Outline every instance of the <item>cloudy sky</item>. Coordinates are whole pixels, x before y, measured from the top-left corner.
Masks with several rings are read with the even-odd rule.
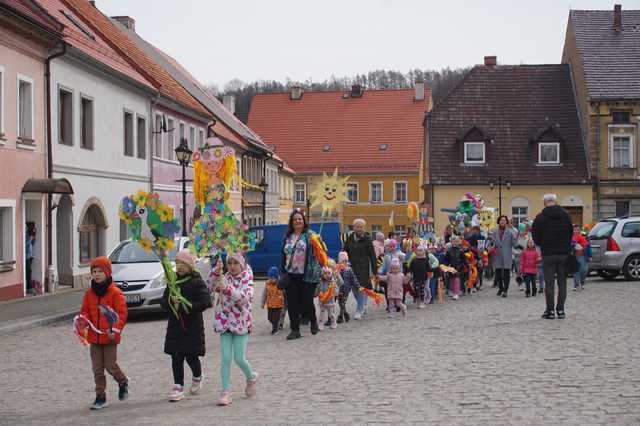
[[[407,71],[414,68],[429,69],[466,66],[481,63],[484,55],[497,55],[499,63],[556,63],[560,61],[569,9],[613,9],[613,2],[589,0],[538,0],[532,1],[484,0],[448,1],[418,0],[270,0],[166,0],[142,1],[120,0],[97,0],[97,6],[107,15],[128,15],[136,19],[136,31],[146,39],[177,59],[204,83],[213,82],[220,87],[233,78],[249,81],[260,79],[324,80],[332,75],[351,75],[381,68]],[[623,9],[640,9],[640,0],[621,0]]]

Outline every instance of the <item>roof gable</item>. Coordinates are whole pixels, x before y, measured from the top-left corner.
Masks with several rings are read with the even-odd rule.
[[[513,184],[581,183],[587,179],[587,169],[581,132],[568,65],[520,65],[516,66],[477,67],[440,103],[428,114],[427,123],[429,146],[429,167],[430,182],[434,184],[486,184],[490,179],[500,176],[508,177]],[[486,163],[479,165],[464,165],[462,146],[459,142],[484,136],[486,143]],[[537,149],[531,142],[561,142],[561,166],[541,166],[537,164]]]
[[[431,93],[427,87],[424,101],[414,101],[414,89],[388,90],[365,90],[362,96],[357,98],[346,96],[344,91],[306,91],[300,100],[292,100],[289,93],[257,94],[253,100],[249,116],[248,125],[262,136],[265,143],[276,148],[278,155],[299,174],[317,173],[338,168],[344,173],[418,173],[424,141],[424,115],[431,105]]]
[[[640,10],[622,10],[622,26],[620,31],[616,31],[613,27],[614,11],[580,10],[570,10],[568,23],[573,31],[584,71],[589,97],[594,100],[640,100],[640,33]]]

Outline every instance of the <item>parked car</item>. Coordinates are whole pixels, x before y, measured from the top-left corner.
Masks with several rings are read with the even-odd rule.
[[[156,310],[161,310],[160,301],[166,287],[166,282],[162,266],[157,256],[152,252],[146,252],[138,243],[131,240],[127,240],[118,244],[111,252],[108,257],[111,259],[113,267],[113,279],[115,283],[124,293],[129,311]],[[196,268],[205,280],[208,276],[212,265],[208,258],[199,258],[196,262]],[[178,250],[187,249],[189,245],[189,239],[185,237],[175,239],[176,248],[170,251],[169,258],[174,266],[175,257]]]
[[[613,279],[621,273],[629,280],[640,280],[640,217],[626,217],[608,218],[599,222],[593,227],[588,236],[592,249],[592,258],[589,264],[589,270],[595,270],[603,279]]]
[[[280,267],[280,261],[282,244],[287,229],[287,225],[267,225],[252,228],[251,230],[256,233],[256,248],[247,254],[247,259],[253,270],[254,274],[261,275],[266,274],[270,266],[275,266]],[[336,222],[328,222],[323,224],[321,236],[326,246],[329,257],[337,259],[337,255],[342,247],[342,243],[340,233],[340,224]],[[320,228],[320,223],[314,223],[309,225],[314,232],[319,232]]]

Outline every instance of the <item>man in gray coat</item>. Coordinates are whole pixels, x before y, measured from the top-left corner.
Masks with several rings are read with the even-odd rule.
[[[495,273],[498,288],[497,296],[507,297],[510,280],[510,274],[513,262],[513,250],[517,243],[517,233],[509,224],[508,217],[503,215],[498,218],[498,228],[491,231],[490,236],[494,244],[495,252],[492,259],[492,263]]]

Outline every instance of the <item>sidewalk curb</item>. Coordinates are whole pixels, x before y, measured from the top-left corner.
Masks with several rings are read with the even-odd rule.
[[[20,331],[22,331],[46,325],[50,325],[59,322],[71,319],[78,313],[78,309],[74,308],[73,310],[62,311],[55,314],[35,319],[28,320],[15,323],[4,326],[0,326],[0,335]]]

